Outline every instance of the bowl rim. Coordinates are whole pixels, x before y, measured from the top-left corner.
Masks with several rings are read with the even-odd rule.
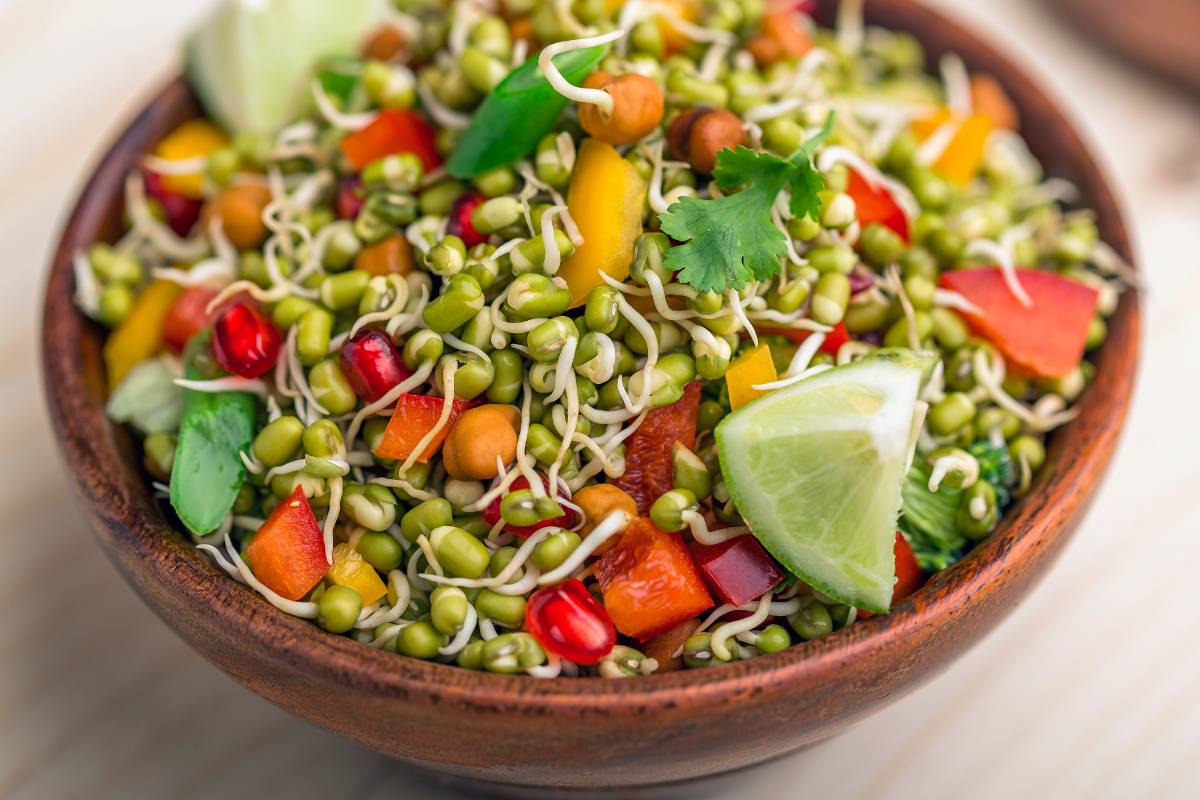
[[[598,678],[535,679],[478,672],[378,651],[272,608],[250,588],[229,579],[162,517],[129,453],[88,387],[95,384],[99,358],[95,326],[74,308],[71,258],[103,226],[103,209],[140,153],[152,143],[147,132],[162,120],[167,108],[191,101],[184,78],[176,77],[126,126],[102,158],[63,227],[47,281],[43,308],[41,361],[46,401],[60,449],[98,536],[126,556],[154,562],[155,580],[172,581],[188,602],[208,604],[219,624],[243,628],[247,646],[322,680],[337,681],[342,687],[412,699],[469,703],[483,691],[495,704],[568,716],[609,713],[635,706],[643,714],[711,703],[750,691],[764,683],[816,688],[843,665],[900,647],[918,631],[937,627],[964,613],[964,602],[981,603],[1002,584],[996,578],[1043,551],[1057,552],[1086,504],[1112,454],[1131,397],[1140,344],[1140,308],[1136,290],[1123,293],[1109,339],[1099,356],[1105,391],[1090,386],[1080,405],[1081,416],[1052,442],[1049,463],[1058,467],[1038,475],[1039,489],[1012,505],[996,532],[955,565],[932,576],[923,588],[885,615],[873,616],[825,638],[712,670],[680,670],[621,681]],[[1048,115],[1077,161],[1082,193],[1097,214],[1104,239],[1131,265],[1135,261],[1117,204],[1088,147],[1055,103],[1046,102],[1042,86],[984,39],[943,13],[903,0],[879,0],[893,14],[925,15],[975,49],[961,54],[966,62],[1004,68],[1006,86],[1016,94],[1045,101],[1040,113]],[[1062,444],[1086,417],[1098,428],[1092,446],[1065,453]],[[1052,507],[1038,501],[1052,489],[1058,489],[1063,501]]]

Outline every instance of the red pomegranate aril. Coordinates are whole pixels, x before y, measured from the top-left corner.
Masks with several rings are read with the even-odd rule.
[[[504,530],[508,531],[521,538],[527,538],[543,527],[554,526],[566,529],[571,529],[581,521],[577,512],[570,508],[566,508],[565,514],[555,518],[544,520],[532,525],[527,526],[505,525]],[[501,520],[500,506],[501,498],[496,498],[481,512],[484,523],[490,526],[494,526]],[[508,491],[512,492],[524,489],[528,489],[530,485],[527,479],[523,475],[516,478],[510,486]],[[546,479],[540,477],[544,488]],[[567,498],[560,491],[560,497]]]
[[[230,373],[246,378],[259,378],[273,368],[278,358],[281,345],[281,335],[275,324],[254,307],[244,302],[239,302],[223,310],[217,317],[213,327],[213,352],[218,363]]]
[[[616,631],[610,616],[578,579],[572,579],[538,590],[529,599],[526,611],[526,627],[546,650],[568,661],[579,664],[595,664],[611,652],[616,640]]]
[[[459,196],[454,202],[447,225],[447,233],[458,236],[467,248],[486,242],[487,236],[478,232],[471,223],[471,214],[476,207],[485,202],[486,198],[480,192],[470,192]]]
[[[200,215],[203,205],[201,200],[190,198],[173,191],[166,187],[161,175],[149,170],[143,170],[143,183],[147,198],[157,201],[162,210],[167,224],[178,236],[186,237],[194,226]]]
[[[338,187],[335,200],[335,206],[338,217],[342,219],[356,219],[365,203],[365,195],[362,181],[360,176],[356,174],[343,178]]]
[[[412,374],[404,364],[397,349],[388,336],[382,332],[372,329],[365,329],[346,342],[340,350],[339,361],[343,372],[357,395],[366,402],[371,403],[382,397]]]

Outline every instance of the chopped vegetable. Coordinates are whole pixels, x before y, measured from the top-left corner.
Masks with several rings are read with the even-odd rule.
[[[390,155],[407,152],[417,155],[426,171],[431,171],[442,165],[442,160],[435,147],[435,131],[425,119],[415,111],[404,109],[382,109],[369,125],[342,138],[341,149],[351,165],[360,170],[369,164]]]
[[[628,276],[637,237],[642,231],[642,205],[645,192],[645,183],[635,168],[610,145],[586,138],[582,143],[568,192],[568,209],[583,237],[583,244],[577,247],[574,254],[563,262],[558,274],[567,281],[572,307],[583,304],[594,287],[602,284],[601,272],[620,282]]]
[[[167,185],[164,176],[149,169],[144,169],[142,173],[144,187],[147,198],[157,204],[164,220],[174,233],[181,237],[188,236],[199,218],[203,207],[202,201],[171,190]]]
[[[778,378],[769,344],[761,344],[738,357],[730,366],[725,376],[728,392],[730,407],[735,410],[766,393],[754,387],[773,382]]]
[[[672,469],[674,445],[678,442],[690,448],[695,441],[700,397],[700,383],[693,382],[683,389],[683,396],[673,404],[650,410],[641,425],[626,441],[625,472],[611,482],[635,499],[639,514],[647,514],[654,501],[673,487]]]
[[[604,553],[597,565],[596,575],[603,594],[605,608],[620,633],[645,641],[710,608],[713,602],[679,534],[663,532],[640,516],[633,521],[616,546]]]
[[[162,338],[167,347],[176,352],[182,352],[190,339],[206,327],[211,321],[212,316],[206,310],[209,303],[217,294],[216,290],[203,285],[189,287],[183,290],[171,305],[163,321],[162,330]]]
[[[690,548],[695,562],[713,593],[724,603],[741,606],[761,596],[779,584],[785,577],[785,573],[754,537],[749,535],[742,535],[714,545],[691,543]]]
[[[183,390],[174,383],[176,372],[161,358],[141,362],[128,372],[122,381],[109,396],[105,409],[107,415],[114,422],[131,424],[144,434],[173,432],[178,428],[183,406]]]
[[[943,273],[940,285],[965,297],[979,312],[963,311],[972,328],[991,342],[1012,362],[1037,376],[1058,377],[1065,375],[1077,366],[1083,355],[1091,322],[1095,314],[1098,294],[1093,288],[1048,271],[1032,269],[1016,269],[1016,278],[1033,303],[1026,308],[1009,287],[1000,268],[980,268]]]
[[[220,148],[228,146],[229,140],[226,134],[218,127],[203,119],[194,119],[183,123],[159,142],[155,150],[155,156],[167,161],[186,161],[205,158]],[[186,197],[198,199],[203,197],[203,169],[188,173],[164,175],[162,180],[165,187]]]
[[[300,600],[318,583],[331,567],[326,559],[323,535],[301,486],[297,486],[290,496],[277,504],[261,527],[256,531],[243,551],[245,559],[257,578],[273,591],[289,600]]]
[[[976,177],[982,164],[988,138],[994,127],[993,120],[982,114],[972,114],[964,118],[956,118],[949,109],[942,109],[930,116],[913,123],[913,131],[919,140],[924,141],[936,135],[941,136],[940,130],[946,125],[955,125],[953,134],[932,164],[934,170],[960,186],[966,186]]]
[[[675,279],[702,292],[740,289],[749,281],[766,281],[779,273],[781,260],[786,255],[786,236],[772,224],[771,212],[777,196],[785,188],[790,190],[789,208],[794,217],[820,217],[820,192],[825,184],[812,159],[814,151],[832,132],[833,116],[831,112],[822,131],[809,139],[788,159],[742,147],[719,152],[713,176],[719,187],[727,191],[743,187],[740,191],[715,199],[684,198],[671,205],[660,217],[663,231],[676,240],[687,243],[670,249],[666,256],[667,267],[680,272]]]
[[[910,223],[903,210],[883,184],[873,185],[861,176],[857,171],[850,168],[846,193],[855,201],[856,217],[861,227],[865,228],[870,223],[879,223],[893,230],[906,243],[911,242]]]
[[[114,389],[134,366],[158,353],[163,343],[163,325],[169,311],[181,292],[180,286],[168,281],[156,280],[147,285],[137,297],[131,310],[120,325],[109,337],[105,343],[103,352],[107,369],[110,391]]]
[[[390,421],[375,452],[378,457],[396,460],[406,460],[424,437],[436,427],[442,413],[443,399],[439,397],[410,394],[404,394],[398,399]],[[425,464],[437,454],[456,419],[471,406],[471,402],[454,399],[448,421],[437,432],[415,461]]]
[[[929,467],[919,462],[913,464],[906,476],[902,491],[902,513],[898,527],[906,534],[919,566],[927,571],[939,571],[957,562],[967,541],[957,527],[955,520],[962,492],[942,485],[936,493],[928,489],[930,473]]]
[[[360,553],[348,543],[340,543],[333,547],[333,564],[329,566],[326,578],[333,584],[347,586],[356,590],[360,596],[363,607],[372,604],[384,597],[388,589],[372,566],[365,561]]]

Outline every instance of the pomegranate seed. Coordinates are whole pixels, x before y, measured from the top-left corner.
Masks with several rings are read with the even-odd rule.
[[[404,364],[399,353],[389,337],[377,330],[365,329],[346,342],[340,350],[339,359],[341,367],[356,394],[367,403],[376,401],[412,374]]]
[[[357,174],[344,177],[338,187],[335,201],[336,211],[339,218],[346,219],[356,219],[366,201],[365,200],[361,177]]]
[[[526,611],[526,627],[546,650],[567,660],[579,664],[595,664],[609,654],[616,640],[615,627],[607,612],[577,578],[538,590],[529,599]]]
[[[459,196],[454,202],[447,225],[447,233],[458,236],[468,249],[487,240],[487,236],[476,231],[471,222],[471,215],[473,210],[485,201],[485,197],[479,192],[470,192]]]
[[[567,507],[565,514],[555,518],[544,520],[530,526],[518,526],[506,524],[504,529],[521,538],[527,538],[542,527],[553,526],[570,529],[580,522],[580,518],[577,512]],[[501,498],[496,498],[482,512],[483,521],[490,526],[494,526],[501,520],[500,506]],[[511,492],[529,488],[528,480],[523,475],[516,478],[508,489]],[[544,478],[539,477],[544,488],[546,484]],[[567,498],[560,490],[560,497]]]
[[[202,205],[202,201],[184,196],[167,188],[163,181],[162,176],[149,170],[143,170],[143,183],[147,197],[158,202],[164,214],[166,223],[178,235],[182,237],[187,236],[200,216]]]
[[[278,358],[281,344],[281,338],[278,328],[255,308],[247,303],[239,302],[225,309],[218,315],[213,328],[213,352],[218,363],[229,372],[245,378],[258,378],[268,372],[275,364]]]

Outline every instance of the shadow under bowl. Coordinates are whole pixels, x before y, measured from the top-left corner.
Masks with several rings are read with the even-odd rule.
[[[934,677],[993,627],[1025,596],[1065,544],[1095,489],[1114,449],[1131,394],[1140,338],[1137,293],[1124,294],[1077,419],[1056,434],[1033,490],[1010,510],[995,534],[887,615],[870,618],[833,635],[777,654],[706,670],[675,672],[628,680],[578,679],[538,680],[481,673],[380,652],[278,611],[246,587],[227,578],[168,522],[151,497],[132,438],[106,420],[102,333],[73,306],[72,254],[96,240],[113,240],[120,234],[123,179],[159,138],[199,110],[182,78],[168,85],[120,136],[92,176],[63,231],[46,287],[42,359],[47,400],[58,441],[96,535],[119,570],[154,611],[197,651],[244,685],[287,710],[376,750],[422,767],[497,784],[587,788],[650,785],[714,775],[777,757],[833,735]],[[1132,258],[1126,231],[1109,189],[1083,143],[1051,99],[1003,55],[954,22],[909,0],[873,0],[867,6],[869,23],[910,31],[925,44],[932,64],[943,52],[959,52],[972,72],[992,73],[1007,88],[1020,112],[1029,146],[1051,174],[1072,181],[1081,189],[1081,203],[1095,210],[1101,235],[1126,261]],[[822,2],[821,19],[832,21],[833,2]]]

